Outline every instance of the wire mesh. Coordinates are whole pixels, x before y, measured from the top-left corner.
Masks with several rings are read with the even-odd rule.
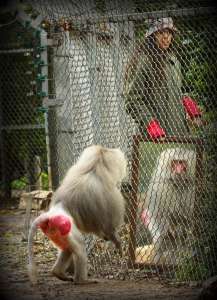
[[[40,188],[48,188],[47,179],[47,164],[45,126],[45,115],[41,109],[42,103],[42,98],[40,97],[41,89],[39,52],[40,41],[34,29],[28,26],[24,26],[21,21],[13,11],[12,15],[4,14],[1,15],[1,30],[0,59],[1,81],[1,91],[0,120],[1,132],[0,136],[1,140],[1,177],[0,182],[2,194],[6,198],[14,197],[20,190],[30,190]],[[6,22],[9,18],[10,21]]]
[[[116,250],[97,238],[91,236],[86,238],[90,269],[93,273],[120,278],[130,277],[135,278],[156,276],[178,281],[188,281],[204,279],[216,273],[217,267],[216,251],[217,247],[216,234],[216,135],[216,77],[217,73],[216,56],[216,10],[206,1],[97,1],[48,1],[29,1],[22,7],[33,20],[38,14],[43,18],[38,28],[46,32],[52,43],[47,49],[48,59],[48,99],[53,103],[43,112],[43,94],[36,98],[37,92],[43,92],[41,84],[35,87],[32,98],[26,100],[26,95],[30,88],[28,79],[22,75],[27,65],[24,58],[19,65],[19,55],[3,54],[1,78],[3,101],[1,105],[1,138],[10,147],[10,163],[5,163],[4,155],[7,151],[3,149],[1,163],[2,181],[11,183],[12,177],[5,181],[5,174],[10,173],[12,168],[19,173],[15,178],[25,177],[25,157],[32,162],[34,156],[39,155],[42,159],[42,169],[47,173],[47,145],[50,150],[51,170],[53,189],[57,187],[68,169],[75,161],[85,147],[92,144],[100,144],[110,147],[120,147],[126,154],[128,161],[128,175],[122,186],[122,191],[126,201],[126,211],[125,222],[120,230],[124,254],[121,259]],[[46,145],[45,123],[46,117],[48,122],[49,144]],[[40,43],[36,41],[32,46],[33,59]],[[41,127],[22,128],[17,134],[17,126],[23,126],[27,124]],[[31,163],[26,169],[33,170]],[[40,112],[35,109],[42,105]],[[42,71],[40,65],[36,71]],[[33,72],[33,78],[38,76]]]

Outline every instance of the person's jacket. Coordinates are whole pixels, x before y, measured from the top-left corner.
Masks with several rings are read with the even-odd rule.
[[[153,62],[153,57],[143,53],[137,59],[138,62],[135,67],[130,69],[125,87],[126,110],[138,124],[141,133],[146,135],[147,131],[150,133],[155,131],[156,125],[156,121],[162,131],[161,130],[158,135],[174,136],[187,135],[188,133],[188,128],[186,118],[186,113],[190,103],[183,103],[183,97],[181,89],[182,84],[182,80],[180,63],[174,55],[170,53],[165,57],[162,64]],[[194,117],[198,111],[196,104],[193,100],[189,98],[195,110],[192,117]]]

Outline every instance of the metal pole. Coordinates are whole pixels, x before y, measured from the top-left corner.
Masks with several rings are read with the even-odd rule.
[[[48,46],[47,39],[47,33],[43,30],[42,29],[40,36],[41,47],[43,48],[44,46],[44,50],[41,53],[41,58],[45,65],[41,66],[41,75],[45,77],[45,79],[46,80],[42,81],[42,91],[46,93],[47,97],[46,95],[45,99],[48,98],[48,67],[47,48],[47,44]],[[50,144],[48,124],[48,112],[45,112],[45,134],[46,142],[47,158],[48,178],[48,182],[49,190],[53,189],[52,188],[52,184],[51,167],[51,160],[50,155],[51,157],[50,148]]]
[[[41,172],[42,174],[41,165],[41,160],[39,156],[35,156],[34,161],[34,169],[35,185],[35,189],[38,190],[42,190],[42,179]]]
[[[135,261],[136,238],[136,222],[137,218],[138,202],[137,195],[139,180],[139,148],[140,136],[133,136],[132,163],[132,181],[131,179],[132,190],[130,193],[129,209],[129,213],[128,215],[130,227],[129,240],[129,249],[128,247],[129,255],[129,259],[128,264],[131,268],[134,265]]]

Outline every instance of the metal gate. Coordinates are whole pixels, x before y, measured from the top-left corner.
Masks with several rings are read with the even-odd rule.
[[[4,157],[7,151],[3,149],[1,164],[2,178],[6,178],[10,165],[23,172],[18,176],[26,178],[24,160],[16,158],[24,153],[32,163],[34,155],[42,157],[42,168],[45,173],[51,175],[53,190],[58,186],[66,171],[75,161],[85,147],[92,144],[100,144],[111,147],[120,147],[125,153],[128,159],[128,175],[122,187],[127,209],[125,223],[121,229],[124,252],[123,259],[113,250],[109,250],[101,240],[91,238],[86,241],[92,270],[105,277],[108,267],[119,278],[129,277],[156,276],[181,281],[200,280],[216,274],[217,266],[216,251],[217,247],[216,234],[216,132],[216,78],[217,73],[216,54],[216,9],[201,1],[175,1],[171,4],[158,1],[82,1],[78,4],[71,1],[46,1],[29,1],[25,11],[30,28],[38,18],[42,18],[36,30],[39,37],[46,32],[47,38],[45,45],[34,48],[39,57],[38,73],[33,75],[36,81],[41,79],[42,85],[38,86],[30,101],[31,114],[24,108],[27,102],[21,95],[24,89],[17,91],[4,82],[15,75],[14,84],[23,79],[25,87],[27,79],[23,77],[21,67],[16,75],[13,71],[12,54],[9,59],[11,66],[1,78],[5,90],[3,94],[1,109],[3,116],[9,116],[7,124],[2,122],[1,137],[5,145],[10,130],[10,144],[16,153],[10,152],[13,157],[8,164]],[[25,126],[26,122],[15,121],[20,108],[31,125],[31,129],[22,127],[23,143],[17,132],[18,128],[12,126]],[[39,102],[32,108],[33,102],[39,91]],[[10,104],[15,95],[18,108]],[[41,58],[45,52],[48,58],[46,64]],[[34,147],[25,148],[27,141]],[[30,163],[26,169],[34,170]],[[1,63],[1,69],[5,67],[5,63]],[[11,180],[2,180],[11,184]],[[19,60],[16,56],[16,65]]]

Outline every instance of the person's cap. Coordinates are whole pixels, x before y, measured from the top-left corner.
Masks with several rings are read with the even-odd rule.
[[[156,19],[152,22],[145,36],[147,37],[156,32],[160,30],[167,29],[173,30],[171,31],[177,32],[177,28],[175,27],[173,23],[173,19],[170,17],[163,17],[165,18]]]

